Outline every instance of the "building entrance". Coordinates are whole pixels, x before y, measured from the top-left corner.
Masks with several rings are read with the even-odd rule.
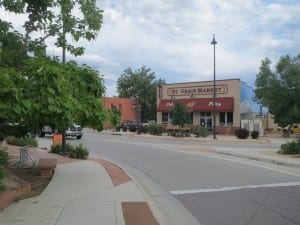
[[[212,127],[212,117],[211,112],[201,112],[200,115],[200,127],[208,128],[211,129]]]

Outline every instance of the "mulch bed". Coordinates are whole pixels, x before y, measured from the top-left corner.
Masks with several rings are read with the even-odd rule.
[[[5,181],[6,190],[0,192],[0,210],[4,208],[10,204],[13,201],[21,200],[27,198],[35,196],[40,195],[50,182],[51,177],[41,177],[37,169],[27,169],[7,168],[6,166],[5,171],[6,176]],[[19,157],[19,148],[21,147],[6,144],[8,150],[9,158],[10,158],[9,162],[15,162]]]
[[[31,185],[31,191],[18,199],[23,199],[35,196],[40,195],[47,186],[49,183],[51,179],[51,177],[44,177],[40,176],[39,172],[35,169],[10,169],[11,172],[15,175],[21,179],[26,181],[30,183]]]

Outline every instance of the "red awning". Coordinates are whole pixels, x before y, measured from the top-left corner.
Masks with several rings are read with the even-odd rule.
[[[160,102],[157,109],[158,112],[170,112],[172,109],[176,101],[178,101],[182,104],[183,104],[187,111],[196,112],[212,112],[213,110],[213,102],[214,104],[213,98],[192,98],[190,99],[181,99],[167,100],[165,99],[160,101]],[[234,108],[234,98],[232,97],[226,97],[222,98],[216,98],[216,111],[221,112],[233,112]]]

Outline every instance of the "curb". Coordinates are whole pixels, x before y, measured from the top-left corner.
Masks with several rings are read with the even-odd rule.
[[[219,154],[232,156],[249,159],[252,160],[260,161],[265,162],[272,163],[274,164],[287,166],[289,167],[300,168],[300,163],[298,164],[299,163],[288,162],[283,160],[271,158],[257,156],[241,154],[229,152],[220,151],[218,150],[214,150],[215,153]]]
[[[158,221],[160,225],[168,225],[166,224],[179,225],[185,224],[192,225],[201,225],[180,202],[170,193],[163,187],[158,183],[151,179],[150,177],[134,167],[113,161],[111,161],[122,168],[131,178],[137,186],[148,203],[154,215]]]
[[[100,164],[106,171],[110,177],[115,187],[116,186],[131,181],[133,181],[138,189],[144,197],[146,201],[144,202],[122,202],[121,205],[123,218],[126,224],[135,225],[141,225],[145,224],[150,225],[164,225],[161,222],[161,217],[156,207],[151,200],[145,193],[144,189],[140,185],[133,177],[129,175],[125,168],[118,163],[108,159],[100,157],[95,158],[91,158],[88,160],[94,161]],[[146,216],[146,221],[145,219]]]
[[[253,160],[270,163],[280,165],[282,165],[295,168],[300,168],[300,163],[289,162],[281,159],[262,157],[264,156],[259,156],[242,154],[230,152],[226,152],[219,150],[214,150],[215,153],[232,156]],[[248,139],[244,140],[236,139],[219,139],[213,140],[215,139],[201,138],[197,138],[189,137],[188,139],[180,138],[180,140],[199,142],[208,142],[229,143],[254,143],[256,144],[269,143],[272,141],[271,140],[263,138],[259,139]],[[153,137],[154,136],[146,135],[128,134],[124,134],[120,133],[119,135],[124,135],[132,137],[136,137],[153,138]],[[175,137],[166,136],[155,136],[154,138],[167,139],[177,140],[173,138]],[[111,135],[115,135],[114,132],[106,132],[106,134]]]
[[[263,143],[270,143],[270,140],[263,137],[256,139],[240,139],[236,138],[232,139],[231,138],[225,139],[218,139],[208,138],[198,137],[200,138],[194,137],[176,137],[163,135],[161,136],[157,136],[141,134],[137,134],[136,132],[112,132],[104,131],[106,132],[102,132],[102,134],[113,135],[123,136],[134,137],[153,138],[165,139],[170,140],[177,140],[175,139],[181,140],[199,142],[214,142],[237,143],[254,143],[258,144]]]

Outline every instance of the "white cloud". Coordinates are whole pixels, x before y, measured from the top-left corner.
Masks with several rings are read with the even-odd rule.
[[[239,78],[253,85],[257,73],[262,59],[268,57],[275,61],[282,55],[289,54],[294,55],[300,53],[300,47],[298,43],[300,32],[300,3],[296,0],[283,1],[275,0],[254,0],[250,1],[238,0],[207,0],[158,0],[154,1],[146,0],[133,1],[99,0],[98,4],[104,11],[104,23],[96,41],[89,43],[84,41],[79,43],[84,45],[86,49],[86,55],[78,58],[78,60],[98,68],[104,77],[108,95],[116,95],[115,83],[117,79],[127,67],[138,68],[144,65],[151,68],[156,74],[157,78],[164,78],[168,83],[205,80],[212,79],[213,71],[213,47],[210,43],[212,39],[212,34],[215,33],[217,42],[216,49],[216,65],[217,79]],[[11,16],[1,12],[1,18],[11,18]],[[58,51],[52,47],[53,52]]]

